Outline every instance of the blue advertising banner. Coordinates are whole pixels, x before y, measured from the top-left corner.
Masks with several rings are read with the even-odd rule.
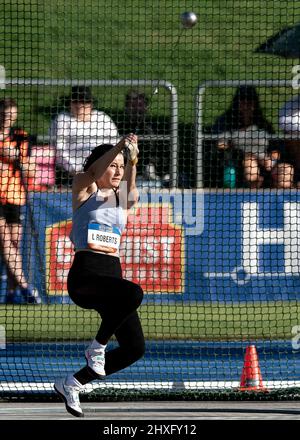
[[[299,234],[300,230],[300,200],[298,191],[276,191],[272,190],[242,191],[234,192],[205,194],[205,225],[202,235],[192,238],[187,253],[190,261],[196,261],[198,266],[195,270],[195,277],[198,281],[198,292],[192,291],[198,300],[228,302],[252,301],[295,300],[300,298]],[[195,252],[191,249],[194,238]],[[207,258],[203,257],[207,251]]]
[[[145,292],[145,301],[213,301],[229,303],[253,301],[296,300],[300,297],[299,241],[300,237],[300,196],[297,190],[289,191],[262,190],[258,191],[245,191],[154,190],[146,192],[141,191],[139,204],[128,217],[128,225],[121,247],[121,258],[125,277],[141,284]],[[25,214],[23,249],[24,266],[32,283],[38,287],[45,303],[70,301],[66,290],[66,277],[73,258],[73,248],[69,238],[71,223],[71,193],[60,191],[51,193],[30,193],[30,207]]]

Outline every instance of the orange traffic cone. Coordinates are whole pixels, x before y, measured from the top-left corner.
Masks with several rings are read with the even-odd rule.
[[[262,377],[260,370],[257,352],[255,345],[251,345],[246,348],[246,351],[244,359],[244,363],[239,390],[242,391],[267,391],[263,384]]]

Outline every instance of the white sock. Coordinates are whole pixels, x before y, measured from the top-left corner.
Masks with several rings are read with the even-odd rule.
[[[89,347],[89,348],[96,349],[100,349],[105,350],[107,345],[103,345],[98,342],[98,341],[94,339]]]
[[[83,387],[83,385],[71,374],[69,374],[66,379],[65,382],[66,385],[69,386]]]

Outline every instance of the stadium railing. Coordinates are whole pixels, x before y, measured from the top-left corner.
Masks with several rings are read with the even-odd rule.
[[[170,94],[170,110],[171,116],[170,129],[170,133],[165,135],[151,135],[151,140],[166,140],[170,141],[171,147],[170,185],[173,189],[177,187],[178,177],[178,94],[176,89],[172,83],[162,80],[81,80],[49,79],[27,79],[23,78],[11,79],[7,78],[5,81],[5,87],[1,86],[3,88],[17,86],[36,86],[47,87],[70,86],[70,87],[79,85],[101,87],[150,87],[154,90],[159,88],[163,88]],[[140,136],[140,140],[147,140],[147,136]],[[42,141],[46,140],[44,135]]]

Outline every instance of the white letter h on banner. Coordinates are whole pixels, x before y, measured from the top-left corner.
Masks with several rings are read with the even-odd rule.
[[[254,276],[262,273],[259,270],[259,246],[269,244],[284,244],[284,271],[285,275],[299,275],[300,270],[298,258],[298,252],[300,237],[300,207],[298,203],[288,202],[284,203],[284,224],[283,229],[273,228],[262,228],[259,224],[259,212],[258,203],[244,203],[242,213],[242,265],[247,274]],[[269,215],[272,215],[271,210]]]

